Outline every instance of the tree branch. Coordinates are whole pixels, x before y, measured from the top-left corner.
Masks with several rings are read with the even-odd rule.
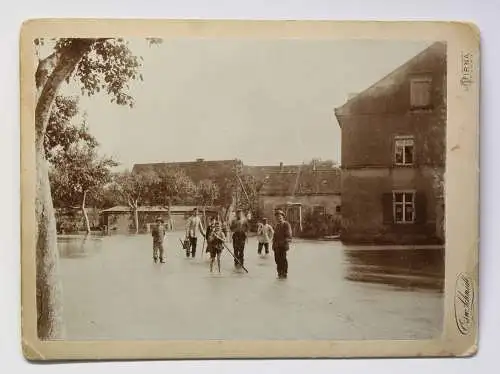
[[[134,206],[131,198],[127,196],[127,202],[130,208],[133,209],[134,209]]]
[[[35,81],[37,90],[41,92],[40,88],[44,86],[49,76],[53,71],[59,60],[60,55],[54,52],[44,59],[40,59],[35,74]]]
[[[69,77],[84,54],[88,52],[95,39],[78,39],[68,47],[49,59],[44,59],[42,64],[44,67],[39,71],[38,82],[40,92],[35,111],[35,122],[37,141],[43,147],[43,138],[49,119],[52,106],[59,88],[63,81]],[[44,74],[49,72],[42,69],[48,69],[49,62],[52,63],[56,62],[54,69],[46,78]]]
[[[82,209],[86,208],[85,207],[86,202],[87,190],[84,189],[83,192],[82,205]]]

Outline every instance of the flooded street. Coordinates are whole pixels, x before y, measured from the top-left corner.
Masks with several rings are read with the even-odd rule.
[[[443,305],[442,285],[444,274],[443,251],[438,248],[408,248],[346,247],[336,241],[308,241],[296,239],[289,253],[289,275],[287,280],[277,280],[273,255],[262,258],[257,253],[256,238],[250,238],[245,251],[245,265],[250,273],[234,273],[232,255],[223,251],[221,274],[210,274],[207,254],[200,255],[200,247],[194,259],[186,259],[179,240],[184,233],[169,233],[167,245],[167,264],[152,263],[152,244],[150,235],[126,236],[72,236],[60,237],[61,271],[64,294],[64,310],[68,339],[277,339],[428,339],[440,334]]]

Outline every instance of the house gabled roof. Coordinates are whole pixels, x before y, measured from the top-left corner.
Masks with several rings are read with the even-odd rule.
[[[241,165],[241,161],[237,160],[207,160],[199,159],[193,162],[172,162],[156,163],[136,164],[133,166],[132,173],[146,173],[150,171],[159,172],[169,170],[183,170],[186,174],[189,177],[196,183],[205,179],[213,179],[219,176],[234,173],[237,166]]]
[[[446,44],[443,42],[435,42],[412,58],[364,90],[358,94],[352,97],[344,104],[334,110],[336,116],[341,116],[349,113],[351,108],[361,101],[368,97],[372,97],[387,94],[391,90],[396,88],[396,84],[409,73],[407,72],[411,70],[423,60],[436,54],[445,55],[446,51]],[[340,121],[338,126],[341,126]]]
[[[251,175],[255,177],[257,180],[262,181],[276,173],[291,173],[296,172],[304,168],[310,168],[312,165],[312,163],[308,165],[304,164],[290,164],[258,166],[254,166],[244,165],[242,171],[243,174]],[[334,164],[332,161],[313,160],[316,170],[331,170]]]
[[[297,171],[300,167],[300,165],[282,165],[284,166],[277,165],[255,166],[250,166],[244,165],[243,168],[242,173],[248,175],[255,177],[259,181],[263,180],[270,175],[274,173],[283,172],[292,172]]]
[[[271,173],[260,190],[260,195],[265,196],[282,196],[307,195],[340,194],[341,188],[341,176],[339,168],[313,170],[309,168],[305,168],[298,171],[282,172]]]

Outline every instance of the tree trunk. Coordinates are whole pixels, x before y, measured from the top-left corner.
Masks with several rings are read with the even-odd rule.
[[[40,340],[64,338],[64,331],[62,311],[62,288],[60,282],[58,268],[58,263],[59,255],[57,247],[57,242],[56,223],[50,188],[47,163],[45,157],[43,145],[36,148],[37,184],[37,191],[35,203],[35,209],[37,229],[36,250],[36,278],[37,328],[38,336]]]
[[[40,62],[36,77],[37,97],[37,102],[35,110],[36,150],[36,181],[35,214],[37,229],[35,234],[36,240],[36,277],[37,331],[39,339],[64,339],[64,329],[62,313],[62,288],[60,282],[58,270],[58,258],[56,223],[48,174],[48,167],[45,155],[44,142],[45,134],[53,103],[62,82],[71,74],[82,57],[88,50],[92,43],[91,40],[82,39],[70,48],[63,51],[57,56],[53,55],[49,58],[54,62],[55,66],[52,72],[43,69],[46,64]]]
[[[138,205],[137,200],[134,204],[133,211],[134,209],[134,220],[135,234],[138,234],[139,232],[139,224],[138,209]]]
[[[87,191],[84,191],[83,194],[82,205],[81,207],[85,222],[85,225],[87,234],[90,234],[91,231],[90,224],[88,216],[86,209],[85,202],[86,204],[86,199]]]

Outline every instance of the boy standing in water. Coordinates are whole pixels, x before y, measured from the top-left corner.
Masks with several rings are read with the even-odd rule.
[[[206,236],[205,235],[201,220],[198,214],[198,210],[196,207],[187,222],[186,229],[186,237],[189,241],[189,245],[186,249],[186,257],[192,256],[194,259],[196,252],[198,235],[200,232],[202,236]]]
[[[219,274],[221,270],[220,267],[220,260],[221,254],[226,238],[222,230],[220,222],[216,221],[212,229],[208,235],[208,246],[210,249],[210,255],[211,259],[210,264],[210,272],[213,272],[213,265],[216,258],[217,260],[218,270]]]
[[[257,232],[258,238],[258,252],[259,256],[262,252],[263,247],[265,250],[265,255],[269,254],[269,243],[273,241],[274,231],[271,225],[268,224],[267,218],[263,218],[261,223],[259,224]]]
[[[163,223],[163,219],[160,217],[158,217],[155,224],[152,229],[153,245],[153,259],[156,264],[159,259],[161,263],[165,263],[166,259],[163,243],[165,239],[166,233],[166,229]]]
[[[207,244],[206,253],[210,253],[210,243],[208,239],[215,225],[216,221],[215,217],[213,216],[212,215],[209,219],[209,223],[206,229],[206,234]]]

